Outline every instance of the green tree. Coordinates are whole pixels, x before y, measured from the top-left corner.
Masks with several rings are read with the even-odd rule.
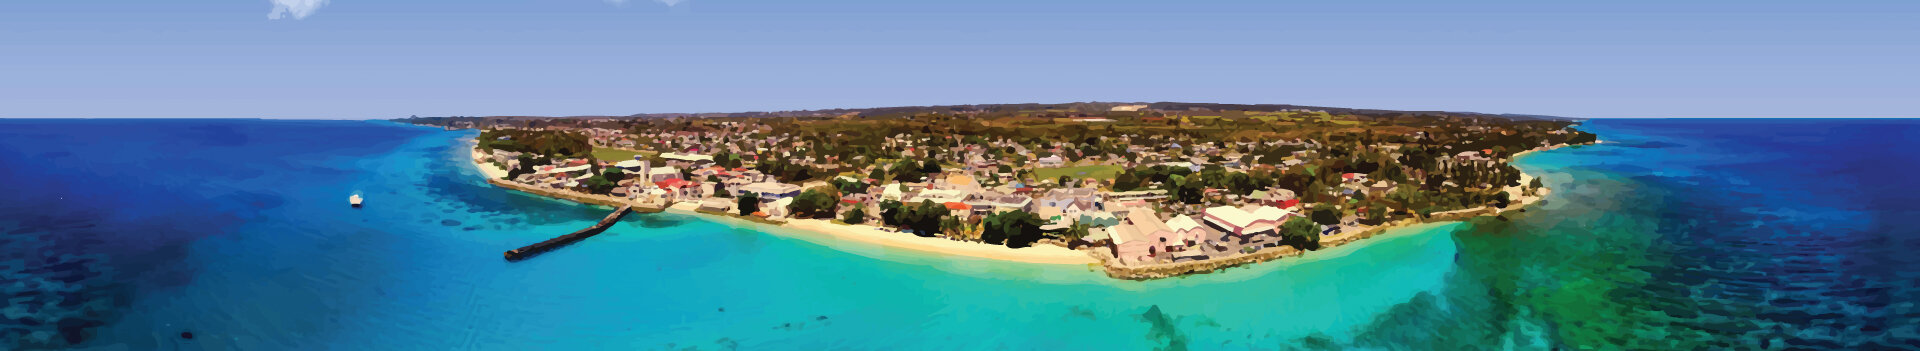
[[[1303,217],[1293,217],[1281,225],[1280,232],[1283,243],[1302,249],[1319,249],[1319,235],[1323,228],[1321,224]]]
[[[1340,211],[1331,204],[1323,203],[1314,205],[1310,213],[1311,220],[1316,223],[1323,225],[1333,225],[1338,224],[1341,216]]]
[[[835,177],[829,181],[829,184],[836,188],[840,193],[847,194],[866,193],[869,186],[862,180],[847,180],[840,177]]]
[[[544,131],[513,129],[499,129],[495,130],[483,131],[477,139],[480,149],[490,151],[496,149],[546,156],[571,157],[587,157],[592,149],[589,139],[586,135],[567,131]]]
[[[866,222],[867,218],[864,207],[865,206],[854,206],[844,214],[842,221],[848,224],[861,224]]]
[[[986,243],[1003,244],[1012,248],[1019,248],[1031,246],[1035,242],[1042,238],[1044,234],[1040,227],[1047,223],[1035,214],[1024,211],[1016,210],[992,214],[982,220],[983,229],[981,237]]]
[[[506,179],[513,179],[523,174],[533,174],[537,172],[535,168],[536,164],[545,162],[530,155],[525,154],[516,157],[518,165],[509,171]]]
[[[795,198],[788,208],[793,218],[830,218],[835,214],[839,200],[838,191],[828,187],[816,187],[805,190]]]
[[[940,225],[941,219],[948,215],[948,210],[940,204],[928,200],[924,200],[918,204],[903,210],[902,224],[908,229],[923,237],[931,237],[939,233],[941,229]]]
[[[889,226],[899,226],[903,225],[904,214],[908,208],[898,201],[892,200],[885,200],[880,203],[882,224]]]
[[[743,192],[738,198],[736,206],[737,212],[743,216],[748,216],[755,212],[759,212],[759,203],[758,194],[751,192]]]
[[[1244,196],[1250,194],[1258,189],[1252,176],[1242,172],[1233,172],[1226,175],[1223,180],[1224,188],[1235,194]]]
[[[920,169],[918,164],[909,159],[903,159],[896,163],[889,169],[889,173],[892,174],[895,180],[901,182],[918,182],[923,181],[926,176]]]
[[[1138,188],[1141,184],[1140,179],[1130,170],[1116,176],[1112,188],[1116,191],[1131,191]]]
[[[947,233],[953,233],[962,230],[962,222],[959,217],[951,216],[940,217],[940,219],[938,227],[940,232]]]
[[[606,194],[610,193],[612,189],[618,186],[617,182],[625,177],[624,173],[620,170],[616,168],[605,169],[599,176],[587,179],[585,183],[589,193],[598,194]]]
[[[1189,181],[1183,182],[1180,186],[1181,189],[1179,198],[1183,203],[1190,204],[1197,204],[1202,203],[1206,188],[1204,182],[1191,179]]]
[[[1386,204],[1378,202],[1372,202],[1366,205],[1365,217],[1369,225],[1378,225],[1385,222],[1388,211],[1388,207]]]
[[[1062,239],[1077,240],[1084,238],[1090,234],[1090,228],[1087,224],[1081,223],[1075,223],[1065,230],[1060,232],[1059,235]]]
[[[716,161],[716,165],[728,168],[736,168],[741,167],[743,159],[737,154],[723,151],[714,155]]]
[[[1162,189],[1167,191],[1169,198],[1188,204],[1198,204],[1202,202],[1204,194],[1204,186],[1202,177],[1197,175],[1183,175],[1176,174],[1167,176],[1167,181],[1161,184]]]

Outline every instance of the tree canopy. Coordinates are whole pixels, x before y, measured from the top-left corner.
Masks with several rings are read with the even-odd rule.
[[[740,215],[746,216],[759,211],[759,202],[758,195],[752,192],[743,192],[739,197],[737,203],[737,210]]]
[[[593,149],[586,135],[571,132],[511,129],[484,130],[478,138],[478,147],[484,150],[501,150],[545,156],[572,157],[587,157]]]
[[[623,171],[617,168],[603,169],[599,176],[593,177],[586,180],[586,185],[589,193],[598,194],[606,194],[610,193],[612,189],[618,186],[618,182],[626,178],[626,176]]]
[[[1015,210],[988,215],[981,223],[985,228],[981,236],[982,240],[988,243],[999,244],[1003,243],[1010,248],[1020,248],[1030,246],[1044,236],[1040,227],[1047,223],[1034,214],[1024,211]]]
[[[914,205],[906,205],[896,201],[889,200],[881,203],[883,221],[888,225],[897,226],[923,237],[929,237],[933,236],[941,231],[941,218],[948,214],[948,210],[942,205],[929,201],[923,201]]]
[[[816,187],[807,189],[797,196],[788,207],[793,218],[830,218],[835,216],[840,197],[837,190],[830,187]]]
[[[1322,225],[1303,217],[1294,217],[1283,223],[1280,229],[1280,233],[1283,243],[1303,249],[1317,249],[1319,245],[1319,235],[1322,229]]]
[[[926,176],[925,172],[921,170],[920,165],[909,159],[902,159],[887,170],[893,176],[894,180],[901,182],[922,182]]]
[[[862,224],[867,220],[867,216],[865,212],[864,206],[852,206],[852,208],[845,213],[842,219],[843,222],[849,224]]]
[[[1317,224],[1326,225],[1334,225],[1339,223],[1341,212],[1331,204],[1321,203],[1314,206],[1310,212],[1311,220]]]

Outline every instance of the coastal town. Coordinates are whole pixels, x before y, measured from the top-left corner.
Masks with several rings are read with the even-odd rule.
[[[1508,164],[1523,152],[1596,142],[1595,135],[1572,129],[1577,122],[1561,119],[1476,114],[1337,109],[1281,105],[1233,105],[1169,103],[1078,103],[1074,104],[977,105],[727,114],[684,114],[611,117],[449,117],[401,119],[406,123],[481,130],[473,143],[472,159],[494,185],[586,203],[733,217],[816,232],[831,237],[975,257],[1044,263],[1094,264],[1115,278],[1146,279],[1201,272],[1290,256],[1356,241],[1399,225],[1464,218],[1524,207],[1546,193],[1540,181]]]

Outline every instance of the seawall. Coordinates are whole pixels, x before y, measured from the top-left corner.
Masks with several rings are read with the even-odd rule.
[[[1157,279],[1189,274],[1206,273],[1247,264],[1264,262],[1287,257],[1297,257],[1306,253],[1290,246],[1263,249],[1251,254],[1243,254],[1217,259],[1159,264],[1124,266],[1105,261],[1112,259],[1106,255],[1096,255],[1103,261],[1104,271],[1108,276],[1119,279],[1140,280]],[[1480,208],[1437,213],[1423,219],[1402,219],[1387,225],[1376,226],[1357,233],[1321,243],[1323,249],[1349,244],[1384,233],[1389,230],[1425,223],[1459,221],[1479,216],[1497,214],[1497,208],[1489,206]]]
[[[664,211],[664,207],[635,201],[630,201],[605,195],[591,194],[568,190],[543,188],[497,179],[487,179],[489,183],[498,186],[541,196],[561,199],[584,204],[607,206],[617,208],[624,206],[633,206],[633,211],[640,213],[656,213]]]

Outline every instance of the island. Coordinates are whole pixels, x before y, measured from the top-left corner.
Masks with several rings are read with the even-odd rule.
[[[472,159],[491,184],[544,196],[648,212],[670,211],[732,217],[844,239],[947,254],[1033,263],[1085,264],[1120,279],[1151,279],[1214,271],[1357,242],[1400,226],[1497,214],[1537,202],[1551,189],[1509,163],[1526,152],[1598,142],[1596,135],[1575,129],[1579,120],[1557,117],[1430,111],[1396,111],[1283,105],[1089,102],[1085,103],[925,106],[797,111],[570,117],[410,117],[397,122],[481,131],[472,144]]]

